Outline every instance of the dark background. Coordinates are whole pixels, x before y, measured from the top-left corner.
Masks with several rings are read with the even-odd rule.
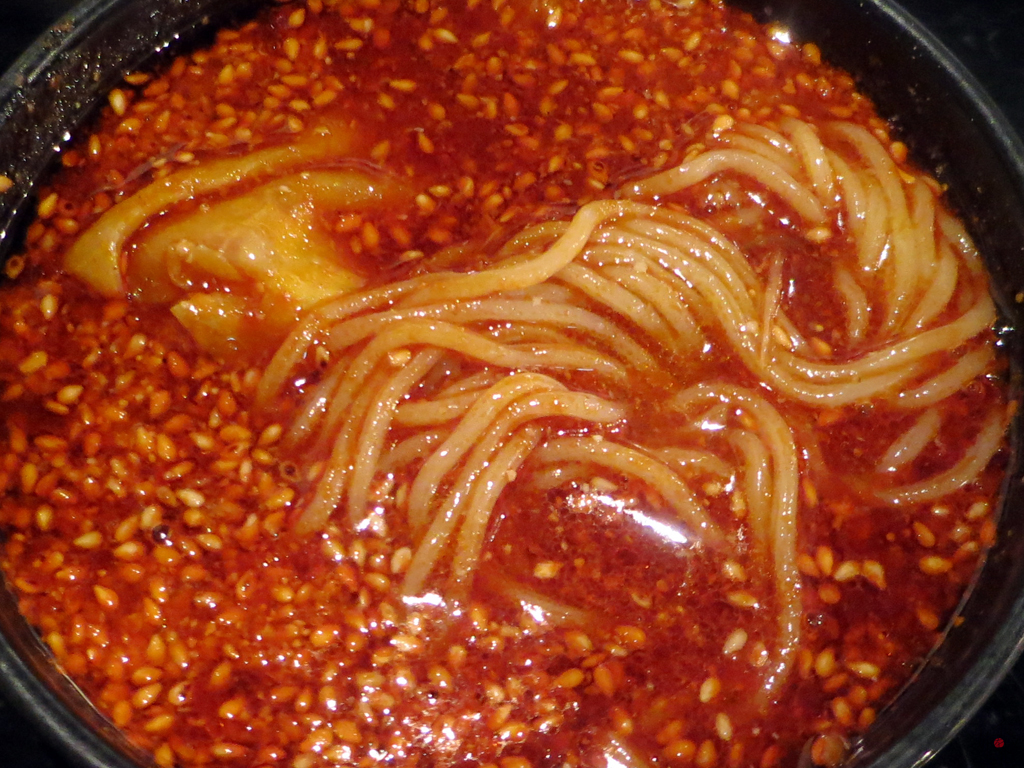
[[[904,6],[936,34],[980,80],[1020,134],[1024,136],[1024,0],[900,0]],[[927,768],[1024,768],[1024,661],[1020,662],[987,703],[947,748],[934,758]],[[37,35],[73,5],[72,0],[0,0],[0,71],[6,69]],[[0,768],[69,768],[71,764],[52,748],[0,695]]]

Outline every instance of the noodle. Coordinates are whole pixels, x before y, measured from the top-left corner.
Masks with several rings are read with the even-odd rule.
[[[914,389],[901,392],[897,404],[909,408],[929,407],[952,395],[983,374],[992,363],[993,354],[991,349],[984,347],[970,351],[944,372],[936,376]]]
[[[482,553],[494,506],[525,461],[558,484],[589,466],[633,478],[653,490],[700,539],[711,544],[722,536],[703,502],[675,469],[740,478],[750,530],[771,555],[780,605],[778,650],[770,690],[785,681],[799,640],[800,578],[795,565],[798,463],[793,434],[772,406],[748,390],[703,384],[673,395],[666,407],[685,412],[698,402],[735,404],[751,415],[757,428],[734,431],[729,443],[737,458],[737,470],[710,454],[553,434],[544,421],[557,417],[603,425],[631,418],[626,410],[578,391],[570,372],[585,373],[609,392],[621,392],[629,369],[651,375],[671,359],[695,353],[717,327],[748,370],[796,401],[840,405],[882,398],[902,408],[930,408],[878,461],[879,472],[894,472],[913,463],[941,426],[934,405],[986,370],[992,355],[982,346],[943,369],[936,358],[981,333],[993,320],[991,300],[980,294],[962,313],[938,324],[958,283],[958,260],[970,251],[969,242],[938,218],[932,192],[921,182],[902,193],[894,165],[864,130],[836,123],[819,133],[793,118],[782,125],[789,139],[745,125],[722,139],[735,149],[711,149],[628,188],[634,198],[667,196],[727,170],[754,177],[796,210],[809,226],[822,226],[842,199],[860,252],[858,271],[837,267],[834,290],[847,307],[847,356],[817,360],[784,307],[784,264],[775,257],[763,282],[732,242],[707,224],[656,203],[601,201],[584,205],[568,224],[548,223],[523,230],[506,243],[496,266],[468,273],[432,273],[340,299],[313,311],[281,346],[261,385],[260,399],[267,403],[312,343],[330,351],[331,369],[292,431],[292,440],[335,447],[298,527],[305,532],[320,528],[343,501],[353,522],[364,515],[371,481],[381,470],[393,427],[419,430],[457,421],[447,436],[407,437],[386,466],[405,456],[420,463],[408,488],[406,516],[417,544],[402,593],[415,595],[438,569],[450,570],[451,599],[465,599]],[[1002,421],[990,421],[970,456],[936,479],[878,495],[890,504],[940,497],[965,484],[984,467],[998,443]],[[444,355],[487,367],[465,377],[449,376],[441,393],[421,400],[412,389],[440,359]],[[388,358],[411,347],[422,350],[395,376],[383,374]],[[882,307],[868,301],[872,272],[888,274]],[[909,254],[926,251],[923,265]]]
[[[800,578],[796,563],[797,513],[798,506],[797,489],[799,474],[797,451],[793,436],[787,424],[773,407],[754,393],[723,385],[700,385],[681,392],[672,400],[671,407],[685,411],[697,403],[716,401],[740,405],[757,422],[760,438],[772,460],[771,476],[772,480],[771,511],[766,525],[756,524],[766,535],[763,543],[769,547],[774,563],[776,586],[782,606],[779,616],[779,649],[773,674],[768,683],[769,690],[776,689],[786,678],[799,641],[801,615]]]
[[[825,214],[819,202],[803,187],[783,170],[770,164],[765,158],[739,150],[721,150],[703,155],[694,160],[633,185],[630,192],[637,197],[657,197],[687,186],[691,186],[725,170],[731,170],[748,175],[787,201],[805,220],[813,225],[819,225],[825,222]]]
[[[917,457],[938,433],[941,425],[941,416],[935,408],[925,411],[915,424],[889,447],[879,462],[878,467],[879,472],[895,472],[904,466],[914,461]]]
[[[468,591],[476,565],[484,544],[486,529],[491,517],[491,511],[495,502],[508,483],[514,480],[516,471],[541,439],[540,429],[534,426],[528,426],[515,434],[493,457],[477,482],[474,492],[467,501],[467,509],[452,564],[452,577],[455,595],[463,597]]]
[[[677,513],[692,530],[703,534],[702,538],[713,541],[719,536],[717,530],[704,514],[690,490],[679,478],[662,464],[631,448],[604,441],[599,442],[588,439],[558,438],[547,442],[536,454],[536,459],[543,463],[557,464],[572,463],[589,463],[611,469],[620,474],[639,478],[656,490],[666,502],[671,503]]]
[[[1005,427],[1005,414],[1001,411],[990,415],[978,434],[974,444],[957,464],[943,473],[914,484],[890,490],[877,492],[878,498],[893,505],[900,505],[914,502],[931,501],[948,495],[954,490],[972,482],[991,459],[1000,446]]]

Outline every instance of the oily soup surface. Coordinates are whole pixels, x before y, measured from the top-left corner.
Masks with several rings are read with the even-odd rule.
[[[1009,411],[986,276],[968,235],[847,75],[821,63],[818,50],[714,2],[314,0],[269,6],[253,21],[149,74],[127,74],[93,129],[64,154],[0,299],[0,389],[3,568],[27,619],[94,704],[162,766],[394,764],[536,766],[792,766],[809,739],[814,763],[834,766],[934,646],[995,532],[992,511],[1005,460],[1002,435]]]

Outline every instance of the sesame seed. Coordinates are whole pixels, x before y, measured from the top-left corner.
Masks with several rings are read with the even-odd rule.
[[[417,85],[415,81],[408,79],[394,79],[388,81],[388,85],[395,90],[404,93],[411,93],[416,90]]]
[[[715,677],[711,677],[704,680],[700,687],[699,694],[699,699],[701,703],[708,703],[716,697],[721,689],[721,685],[719,679]]]
[[[204,495],[198,491],[186,488],[176,492],[176,496],[182,503],[191,508],[198,508],[203,506],[206,502]]]
[[[726,597],[727,601],[735,607],[746,609],[754,609],[759,607],[759,603],[756,597],[749,592],[741,591],[727,593]]]
[[[118,117],[123,117],[127,111],[127,97],[125,92],[120,89],[113,89],[108,96],[108,101],[111,108]]]
[[[877,680],[882,672],[877,665],[867,662],[861,661],[859,662],[848,662],[846,667],[860,677],[872,680]]]
[[[73,543],[78,547],[82,549],[97,549],[102,543],[102,536],[99,532],[94,530],[81,535],[74,539]]]
[[[952,569],[952,563],[948,559],[936,556],[926,556],[919,561],[919,567],[922,572],[928,575],[939,575],[947,573]]]
[[[739,628],[730,633],[723,646],[723,653],[726,655],[733,655],[739,652],[745,645],[748,639],[747,631]]]
[[[727,714],[721,712],[716,715],[715,722],[715,730],[720,739],[724,741],[730,741],[733,736],[733,728],[731,720]]]
[[[837,581],[840,582],[850,581],[860,575],[861,571],[860,567],[855,561],[845,561],[836,567],[832,577]]]

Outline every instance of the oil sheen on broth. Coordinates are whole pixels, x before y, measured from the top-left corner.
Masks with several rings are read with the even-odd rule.
[[[985,272],[967,233],[847,75],[822,63],[817,48],[714,2],[423,0],[311,1],[267,6],[253,23],[220,32],[213,46],[124,78],[93,128],[62,154],[1,299],[3,567],[26,617],[89,699],[161,766],[242,765],[622,766],[794,766],[803,749],[817,765],[836,765],[935,645],[994,535],[993,507],[1005,461],[1003,434],[1010,410]]]

